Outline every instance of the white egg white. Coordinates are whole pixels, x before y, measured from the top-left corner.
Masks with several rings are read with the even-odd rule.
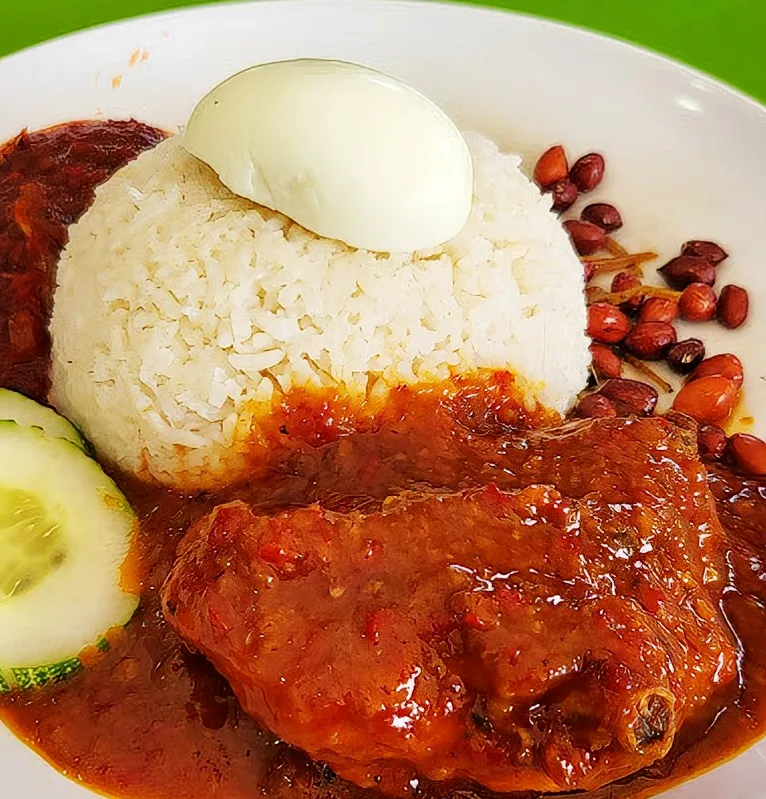
[[[460,132],[442,110],[417,91],[398,80],[368,68],[343,62],[312,59],[302,59],[255,66],[228,79],[211,91],[194,110],[185,132],[185,148],[210,166],[232,192],[283,214],[320,236],[340,240],[355,248],[386,252],[408,252],[435,247],[459,233],[468,218],[472,199],[473,173],[470,153]]]

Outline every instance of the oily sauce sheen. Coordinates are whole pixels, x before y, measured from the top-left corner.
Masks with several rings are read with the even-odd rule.
[[[457,489],[471,469],[490,480],[492,471],[478,447],[472,464],[470,448],[452,446],[459,425],[461,442],[491,432],[498,422],[492,392],[464,386],[447,414],[439,413],[441,394],[400,392],[379,429],[356,437],[353,446],[335,445],[330,465],[326,446],[292,451],[268,480],[215,496],[185,497],[116,477],[141,520],[135,563],[142,586],[141,607],[127,628],[111,638],[109,652],[95,657],[78,677],[38,693],[0,697],[0,717],[22,739],[70,777],[102,793],[128,799],[253,799],[261,796],[309,799],[341,799],[376,793],[356,788],[264,731],[242,711],[226,682],[199,656],[190,653],[166,624],[158,594],[173,561],[175,548],[191,523],[220,503],[238,497],[263,506],[302,504],[319,499],[331,506],[385,495],[384,475],[405,475],[410,463],[418,479]],[[90,205],[95,187],[131,159],[163,138],[164,133],[133,121],[75,123],[17,138],[0,149],[0,384],[44,401],[48,390],[49,343],[46,330],[58,255],[66,240],[66,228]],[[766,481],[749,480],[716,466],[709,480],[727,536],[727,588],[720,606],[741,647],[739,684],[711,706],[694,728],[683,728],[667,758],[628,780],[591,794],[591,799],[649,795],[732,756],[766,732]],[[472,785],[436,785],[420,781],[411,792],[422,797],[491,796]]]

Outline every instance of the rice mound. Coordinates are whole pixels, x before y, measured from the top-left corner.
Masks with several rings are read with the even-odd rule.
[[[495,143],[477,134],[467,135],[475,167],[474,203],[468,223],[456,238],[438,248],[411,254],[372,253],[316,236],[281,215],[230,194],[208,167],[184,151],[180,137],[172,137],[139,157],[98,188],[92,207],[69,229],[70,240],[60,260],[51,326],[53,353],[51,402],[83,430],[100,455],[127,471],[172,485],[205,488],[236,480],[245,468],[242,449],[243,423],[251,435],[282,395],[297,387],[335,386],[351,395],[383,397],[394,385],[427,383],[482,369],[507,369],[524,378],[530,399],[563,413],[585,383],[589,359],[581,265],[549,203],[520,171],[520,157],[500,153]]]

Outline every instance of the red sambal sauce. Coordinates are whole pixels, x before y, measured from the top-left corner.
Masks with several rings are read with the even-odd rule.
[[[42,398],[47,394],[49,345],[47,329],[55,280],[55,266],[67,239],[67,229],[92,203],[95,187],[143,151],[157,145],[167,134],[157,129],[131,120],[123,121],[70,123],[35,133],[24,132],[0,147],[0,320],[0,385]]]
[[[365,793],[272,736],[243,713],[228,685],[202,657],[190,653],[165,623],[158,594],[173,561],[176,546],[192,522],[232,495],[181,497],[169,491],[119,479],[141,521],[137,556],[143,578],[142,602],[134,619],[111,643],[111,648],[73,679],[38,692],[0,696],[0,719],[65,774],[104,794],[131,799],[213,799],[250,799],[266,796],[308,799],[360,799]],[[96,186],[142,151],[157,144],[166,134],[138,122],[79,122],[16,138],[0,149],[0,385],[44,401],[49,387],[49,343],[47,332],[57,258],[66,241],[66,228],[89,206]],[[742,650],[739,691],[721,698],[698,729],[683,729],[669,756],[623,783],[600,790],[590,797],[647,796],[730,757],[766,732],[766,496],[766,481],[749,480],[717,467],[709,478],[728,541],[729,584],[721,608],[735,631]],[[447,415],[434,413],[439,397],[404,393],[394,405],[397,430],[386,432],[385,425],[358,437],[350,451],[357,464],[342,464],[336,478],[355,496],[380,495],[381,458],[396,458],[395,471],[411,457],[419,476],[439,485],[458,487],[468,468],[486,474],[489,467],[479,446],[471,463],[471,449],[452,445],[490,432],[504,420],[486,416],[472,401],[471,387],[464,387]],[[333,502],[332,486],[322,484],[324,449],[307,447],[292,452],[279,477],[238,491],[250,502],[303,503],[321,497]],[[430,799],[457,795],[491,796],[476,786],[419,783],[412,792]],[[445,422],[451,416],[461,421],[459,434]],[[400,450],[403,437],[409,451]]]

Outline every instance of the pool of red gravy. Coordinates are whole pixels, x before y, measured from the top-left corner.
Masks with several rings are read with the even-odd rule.
[[[306,446],[291,451],[266,479],[222,493],[185,496],[115,475],[141,520],[134,555],[143,598],[136,616],[124,630],[111,638],[109,651],[92,659],[77,677],[37,692],[0,696],[0,719],[59,770],[98,792],[127,799],[251,799],[262,796],[310,799],[356,797],[366,793],[272,736],[242,711],[226,682],[200,656],[190,653],[165,623],[158,594],[173,561],[176,545],[193,521],[235,495],[265,506],[303,503],[319,499],[331,505],[348,496],[379,496],[380,458],[417,459],[423,479],[423,464],[433,463],[429,481],[454,488],[472,468],[470,450],[453,448],[447,415],[436,413],[442,399],[433,392],[399,394],[391,409],[395,431],[382,424],[358,440],[346,470],[325,479],[327,448]],[[134,121],[74,123],[18,137],[0,149],[0,384],[44,400],[48,389],[49,345],[47,330],[57,257],[66,240],[66,229],[91,203],[94,187],[130,160],[165,137],[162,132]],[[614,784],[588,796],[608,798],[648,796],[736,754],[766,731],[766,481],[749,479],[718,466],[709,467],[709,481],[728,540],[728,585],[721,608],[740,646],[738,685],[726,696],[720,697],[694,728],[683,727],[669,756],[620,784]],[[423,797],[490,796],[476,785],[420,783],[412,792]],[[462,386],[460,413],[479,437],[482,425],[474,417],[470,386]],[[486,474],[487,464],[478,448],[475,469]]]

